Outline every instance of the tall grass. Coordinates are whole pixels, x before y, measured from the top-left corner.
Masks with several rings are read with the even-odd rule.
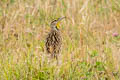
[[[62,0],[1,0],[0,3],[0,80],[120,80],[120,54],[119,56],[120,50],[120,35],[114,36],[111,34],[116,33],[120,34],[120,1],[118,0]],[[45,38],[50,29],[49,25],[52,20],[58,18],[66,15],[67,19],[61,22],[61,26],[60,31],[61,29],[63,39],[62,50],[61,54],[59,58],[59,65],[56,64],[56,60],[49,58],[45,51],[45,47],[44,42],[45,42]]]

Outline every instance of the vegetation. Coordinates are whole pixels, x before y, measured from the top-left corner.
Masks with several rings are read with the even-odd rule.
[[[120,80],[120,23],[120,0],[1,0],[0,3],[0,80]],[[46,54],[44,46],[46,34],[47,34],[50,28],[49,25],[52,20],[64,16],[68,17],[61,22],[61,29],[60,27],[62,33],[63,39],[62,51],[59,60],[59,64],[56,64],[56,60],[52,59]],[[114,34],[117,33],[117,35]]]

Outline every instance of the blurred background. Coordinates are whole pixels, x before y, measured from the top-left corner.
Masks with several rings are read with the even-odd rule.
[[[120,80],[120,0],[0,0],[0,80]],[[62,33],[63,42],[62,46],[61,59],[60,57],[61,64],[59,65],[54,64],[55,59],[49,63],[49,61],[45,54],[45,40],[46,36],[50,29],[50,22],[55,19],[64,16],[68,17],[61,22],[60,30]]]

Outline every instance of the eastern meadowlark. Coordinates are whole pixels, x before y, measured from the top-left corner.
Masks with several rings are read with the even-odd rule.
[[[59,57],[57,56],[60,52],[61,48],[62,40],[59,28],[60,28],[60,24],[59,26],[61,20],[62,20],[66,17],[62,17],[60,18],[56,19],[58,20],[53,20],[50,25],[51,29],[51,30],[48,35],[46,39],[46,43],[45,44],[47,53],[48,53],[53,57],[57,59]]]

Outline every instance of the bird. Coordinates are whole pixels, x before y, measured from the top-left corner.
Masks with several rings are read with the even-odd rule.
[[[62,40],[60,29],[60,21],[64,19],[66,17],[62,17],[54,20],[50,23],[50,27],[51,29],[46,38],[46,43],[45,44],[46,48],[46,52],[52,56],[53,58],[58,59],[58,55],[59,55],[61,50]]]

